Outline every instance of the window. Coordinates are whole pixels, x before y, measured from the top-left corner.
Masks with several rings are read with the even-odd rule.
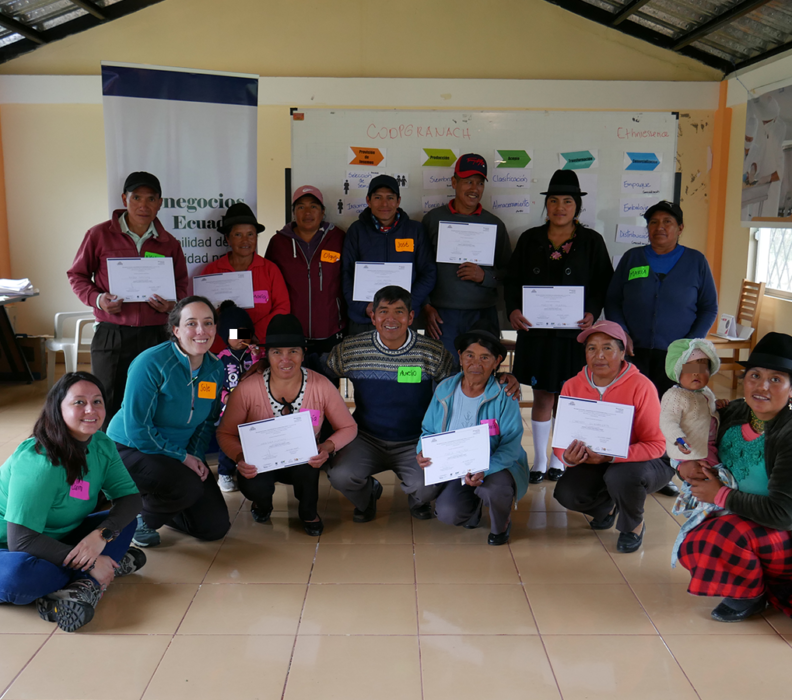
[[[765,282],[768,293],[772,295],[792,299],[792,228],[761,228],[751,230],[754,241],[755,260],[754,277],[754,282]]]

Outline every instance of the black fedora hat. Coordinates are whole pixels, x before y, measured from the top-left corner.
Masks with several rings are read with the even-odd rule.
[[[789,373],[792,378],[792,336],[783,333],[771,332],[759,340],[746,361],[737,363],[746,368],[756,367]]]
[[[273,317],[268,325],[266,333],[265,346],[267,349],[275,347],[300,347],[305,348],[307,344],[300,321],[293,314],[278,314]]]
[[[584,196],[588,193],[580,190],[579,180],[576,173],[571,170],[556,170],[551,178],[548,191],[539,193],[546,196],[557,195],[571,195]]]
[[[254,225],[258,234],[266,230],[264,226],[258,223],[255,215],[250,207],[244,203],[240,202],[234,204],[228,208],[224,217],[222,226],[219,226],[217,230],[224,235],[228,234],[233,226],[239,224],[247,224]]]

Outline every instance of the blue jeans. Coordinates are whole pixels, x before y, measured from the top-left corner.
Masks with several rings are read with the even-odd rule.
[[[57,565],[23,552],[11,552],[5,549],[0,549],[0,603],[10,603],[18,605],[26,605],[39,598],[61,589],[77,579],[90,577],[81,571]],[[125,527],[117,538],[106,545],[102,554],[108,556],[118,563],[128,551],[136,526],[136,521],[134,520]],[[107,515],[106,511],[89,515],[78,527],[63,538],[62,542],[75,545],[103,522]]]
[[[440,326],[441,334],[440,340],[445,348],[451,353],[455,367],[459,369],[459,355],[453,343],[457,336],[470,330],[479,321],[483,319],[491,324],[496,335],[499,324],[497,312],[497,308],[493,306],[481,309],[452,309],[441,307],[435,307],[443,322]]]

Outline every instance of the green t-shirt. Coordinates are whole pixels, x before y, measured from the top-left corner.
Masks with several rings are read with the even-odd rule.
[[[94,434],[87,451],[87,472],[82,482],[70,487],[66,480],[66,470],[61,466],[53,466],[46,455],[36,453],[34,437],[25,440],[0,468],[0,548],[7,547],[7,521],[60,540],[79,525],[95,509],[100,491],[110,500],[137,493],[138,490],[121,460],[114,443],[102,432]]]

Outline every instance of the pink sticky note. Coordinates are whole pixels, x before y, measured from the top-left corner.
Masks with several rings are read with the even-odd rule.
[[[321,425],[321,414],[319,410],[302,408],[299,412],[304,412],[309,411],[311,419],[312,425],[316,427]]]
[[[489,436],[495,436],[500,435],[499,425],[498,424],[497,419],[482,419],[480,424],[487,424],[489,427]]]
[[[70,496],[82,500],[89,500],[90,494],[90,484],[91,483],[77,479],[70,489]]]
[[[254,292],[254,304],[261,304],[269,302],[270,298],[269,292],[266,290],[258,290]]]

